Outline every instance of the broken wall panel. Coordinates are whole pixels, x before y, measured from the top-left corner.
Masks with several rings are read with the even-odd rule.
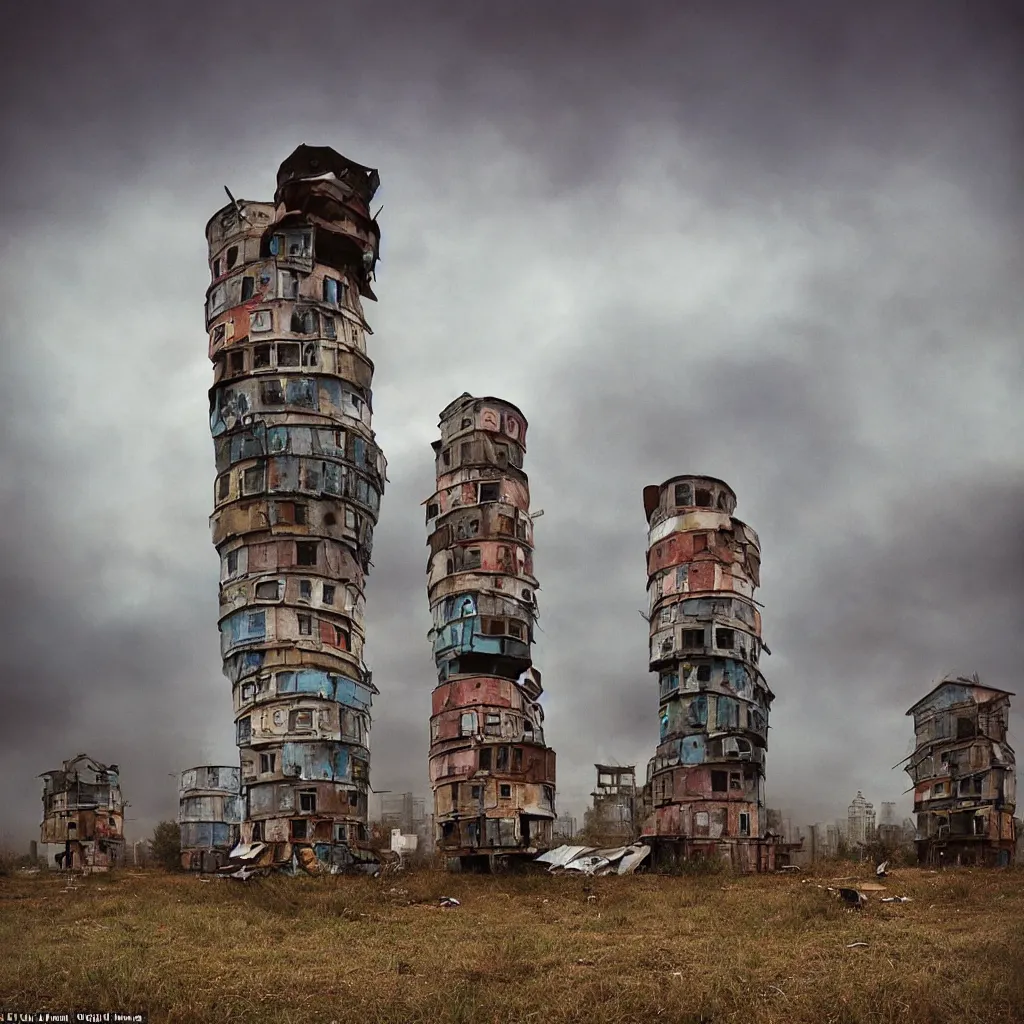
[[[337,869],[366,838],[370,710],[375,689],[363,660],[365,584],[386,476],[386,462],[371,430],[373,365],[366,353],[367,324],[361,300],[374,297],[371,285],[379,248],[379,228],[368,207],[380,180],[377,174],[328,148],[302,145],[280,165],[274,202],[233,202],[217,212],[206,227],[212,280],[207,296],[207,327],[215,380],[210,392],[210,427],[215,449],[213,540],[221,559],[220,626],[224,673],[232,684],[237,744],[240,752],[241,839],[279,844],[273,857]]]
[[[105,765],[83,753],[72,759],[64,762],[61,769],[43,773],[40,777],[44,780],[43,813],[39,851],[48,867],[79,870],[87,873],[105,871],[124,862],[124,802],[121,791],[118,764]]]
[[[760,581],[760,544],[755,531],[735,517],[736,495],[724,481],[705,476],[680,476],[644,489],[643,500],[648,523],[649,664],[659,679],[659,745],[648,766],[646,800],[650,810],[641,832],[655,847],[655,862],[700,856],[722,858],[741,870],[762,870],[773,862],[764,814],[764,782],[769,708],[774,697],[759,668],[762,653],[768,653],[761,637],[761,615],[752,597]],[[746,847],[765,845],[762,853]]]
[[[1010,702],[1013,693],[986,685],[976,676],[945,679],[906,712],[914,719],[916,749],[904,766],[914,785],[914,810],[917,816],[916,844],[920,864],[940,866],[954,865],[1009,866],[1013,861],[1016,842],[1016,769],[1014,752],[1007,742]]]
[[[436,493],[425,502],[428,539],[427,589],[433,624],[429,634],[438,677],[432,700],[429,772],[433,793],[437,848],[447,856],[465,861],[535,852],[550,845],[555,814],[555,753],[544,744],[540,674],[532,666],[531,650],[537,616],[537,581],[533,574],[533,521],[529,509],[529,480],[523,471],[527,422],[518,408],[498,398],[477,398],[465,393],[440,413],[440,440],[435,442]]]

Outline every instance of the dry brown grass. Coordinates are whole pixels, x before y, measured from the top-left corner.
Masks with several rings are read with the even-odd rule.
[[[801,1024],[1019,1022],[1024,1018],[1024,873],[952,871],[935,874],[900,869],[861,912],[849,911],[816,886],[828,877],[654,877],[617,878],[452,876],[425,870],[383,883],[364,878],[277,878],[241,883],[135,870],[84,879],[77,890],[65,891],[63,878],[46,875],[0,878],[0,1000],[7,1009],[147,1009],[153,1022],[319,1022],[442,1022],[622,1024],[654,1019],[682,1024]],[[876,897],[888,894],[909,894],[910,904],[884,905]],[[462,900],[459,908],[439,908],[442,894]]]

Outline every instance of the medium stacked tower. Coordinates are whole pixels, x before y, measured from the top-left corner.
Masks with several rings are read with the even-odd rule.
[[[178,815],[181,865],[183,869],[204,872],[215,872],[225,864],[232,849],[238,842],[241,817],[240,784],[240,771],[238,767],[205,765],[186,770],[180,775]]]
[[[533,519],[529,511],[529,483],[523,468],[527,422],[518,408],[497,398],[475,398],[465,393],[442,411],[440,419],[441,440],[433,443],[436,460],[436,493],[426,502],[429,552],[427,590],[434,624],[430,632],[438,678],[432,701],[430,768],[438,849],[469,867],[487,857],[494,868],[505,855],[532,852],[550,845],[555,814],[555,753],[544,744],[541,675],[532,667],[531,647],[537,614],[537,581],[533,574]]]
[[[752,595],[759,584],[760,548],[756,532],[733,516],[737,498],[727,483],[711,477],[681,476],[643,490],[644,506],[649,526],[648,587],[650,613],[650,670],[659,674],[660,741],[647,770],[653,812],[642,830],[655,851],[655,863],[701,855],[722,858],[744,871],[772,869],[774,847],[765,839],[764,784],[769,709],[773,696],[758,666],[762,650],[761,617]]]
[[[352,861],[366,836],[370,711],[374,688],[363,660],[364,586],[385,478],[385,461],[371,430],[372,363],[367,356],[362,298],[375,299],[371,286],[379,245],[379,228],[368,207],[379,183],[378,173],[325,148],[302,145],[279,167],[274,203],[232,201],[207,224],[211,275],[206,312],[214,374],[210,405],[217,471],[212,533],[221,560],[220,625],[224,673],[232,682],[241,770],[243,813],[242,840],[271,844],[270,863],[293,862],[314,871],[318,862],[340,868]]]

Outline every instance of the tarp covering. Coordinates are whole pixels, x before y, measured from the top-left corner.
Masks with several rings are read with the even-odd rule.
[[[578,871],[586,875],[629,874],[634,872],[650,853],[650,846],[640,845],[601,850],[590,847],[566,845],[556,848],[538,856],[535,860],[549,865],[549,871],[563,870],[568,871]]]

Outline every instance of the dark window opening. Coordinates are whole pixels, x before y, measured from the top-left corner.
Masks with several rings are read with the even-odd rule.
[[[499,515],[497,518],[497,532],[502,535],[513,536],[515,531],[514,526],[514,520],[509,516]]]
[[[221,260],[219,258],[214,261],[213,266],[213,277],[216,278],[220,277],[222,270]]]
[[[697,667],[696,676],[697,680],[703,682],[710,681],[711,677],[711,665],[699,665]]]
[[[522,771],[523,761],[523,750],[517,747],[512,749],[512,772],[518,772]]]
[[[729,786],[730,790],[742,790],[742,776],[738,773],[730,773],[729,778]]]
[[[297,525],[307,525],[307,507],[302,504],[296,504],[294,507],[294,523]]]
[[[427,505],[427,510],[426,515],[428,520],[438,517],[439,511],[439,505],[436,503],[431,503]]]
[[[707,535],[702,533],[693,535],[693,552],[696,553],[708,550]]]
[[[238,551],[235,550],[228,553],[226,560],[228,574],[234,574],[238,570]]]
[[[316,792],[302,792],[299,794],[300,804],[300,811],[306,813],[316,813]]]
[[[705,489],[697,488],[695,492],[695,504],[699,507],[712,507],[713,502],[712,497],[712,491]]]
[[[243,302],[250,300],[254,294],[255,278],[248,276],[242,277],[241,300]]]
[[[498,483],[481,483],[479,489],[479,503],[498,502],[499,498],[500,487]]]
[[[322,321],[324,336],[329,340],[335,340],[337,336],[335,318],[332,316],[328,316],[324,315]]]
[[[312,617],[308,614],[297,614],[299,636],[312,636]]]
[[[310,310],[299,310],[297,309],[292,312],[290,323],[290,329],[291,333],[300,334],[316,334],[316,315],[314,311]]]
[[[481,799],[483,791],[483,787],[478,785],[473,785],[470,790],[472,799],[477,800]]]
[[[499,787],[499,794],[501,798],[511,798],[511,784],[501,784]]]
[[[230,374],[234,375],[243,373],[245,369],[245,357],[243,351],[233,351],[228,354],[228,365]]]
[[[233,268],[237,262],[239,254],[239,250],[237,246],[232,246],[227,250],[226,257],[226,261],[227,269],[229,270]]]
[[[271,753],[260,753],[260,773],[272,773],[275,768],[275,754]]]
[[[689,484],[677,484],[675,487],[675,500],[674,502],[676,506],[687,506],[691,504],[691,489]]]
[[[312,582],[306,578],[299,581],[299,595],[300,599],[309,600],[312,598]]]
[[[307,839],[307,823],[306,819],[293,819],[291,822],[291,836],[293,840],[298,839]]]
[[[712,792],[728,792],[728,773],[724,771],[718,771],[712,770],[711,774]]]
[[[447,449],[442,452],[442,461],[445,466],[450,466],[451,462],[451,457],[450,450]]]
[[[324,584],[322,590],[322,602],[327,605],[333,605],[335,598],[335,586],[333,585]]]
[[[734,645],[734,631],[731,629],[716,629],[716,647],[723,649],[731,649]]]
[[[298,541],[296,544],[296,564],[300,566],[316,566],[317,562],[318,546],[318,542],[314,541]]]
[[[276,380],[261,381],[261,399],[264,405],[285,405],[285,394],[280,380]]]
[[[300,365],[300,349],[298,344],[292,343],[279,343],[277,346],[277,365],[284,367],[296,367]]]
[[[461,429],[468,428],[472,426],[472,420],[469,418],[463,418],[461,421]]]
[[[973,720],[970,718],[959,717],[957,720],[957,739],[973,738],[975,732]]]
[[[228,499],[230,491],[230,474],[224,474],[217,480],[217,497],[218,501],[223,501]]]
[[[687,629],[682,631],[682,643],[683,647],[704,647],[704,630]]]
[[[277,600],[279,595],[279,582],[276,580],[273,581],[258,583],[255,589],[255,596],[257,600]]]
[[[725,492],[721,491],[718,495],[717,502],[717,509],[724,511],[727,509],[727,500]]]
[[[313,367],[318,366],[318,345],[314,343],[308,343],[302,346],[302,366]],[[287,364],[281,361],[281,365],[298,365],[297,363],[293,364]]]
[[[323,515],[323,524],[326,526],[334,526],[337,522],[337,516],[332,512],[328,512]]]
[[[750,834],[750,815],[746,812],[741,812],[738,817],[739,818],[738,829],[740,835],[746,836]]]
[[[484,747],[479,750],[478,761],[479,770],[491,771],[492,757],[491,747]]]
[[[252,494],[260,492],[264,489],[264,472],[263,467],[257,467],[244,470],[243,477],[243,485],[242,489],[244,494]]]
[[[501,771],[507,771],[509,766],[509,747],[502,746],[497,749],[496,770]]]

